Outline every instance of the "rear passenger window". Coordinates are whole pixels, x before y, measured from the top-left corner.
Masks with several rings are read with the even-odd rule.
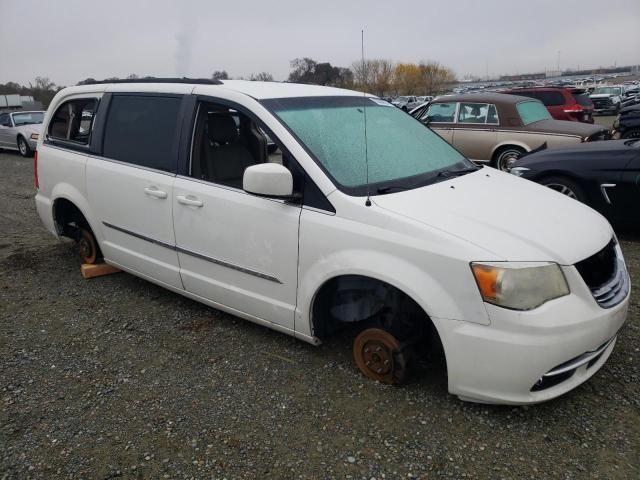
[[[63,140],[73,142],[82,145],[88,145],[92,129],[94,115],[98,103],[97,99],[91,98],[89,99],[77,99],[68,101],[62,104],[55,112],[49,124],[48,131],[48,136],[52,139]]]
[[[114,95],[111,101],[105,127],[103,150],[103,156],[109,158],[136,165],[174,173],[177,167],[177,146],[179,113],[181,97],[156,96]]]

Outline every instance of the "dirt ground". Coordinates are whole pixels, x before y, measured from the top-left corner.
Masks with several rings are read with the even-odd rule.
[[[278,478],[329,479],[461,478],[482,479],[640,479],[640,307],[637,292],[633,293],[629,315],[612,356],[594,378],[563,397],[541,405],[519,408],[465,404],[447,393],[445,368],[440,363],[422,365],[405,387],[387,387],[364,379],[352,364],[349,334],[317,348],[204,306],[124,273],[87,281],[80,278],[78,258],[71,243],[57,241],[44,230],[34,210],[31,161],[6,152],[0,156],[0,479]],[[640,235],[624,234],[620,237],[634,286],[640,281]]]

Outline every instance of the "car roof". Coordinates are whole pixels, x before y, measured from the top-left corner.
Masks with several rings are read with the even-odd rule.
[[[310,96],[361,96],[363,92],[358,92],[350,90],[316,85],[280,82],[266,82],[239,80],[222,80],[223,86],[203,86],[199,90],[207,89],[226,88],[245,94],[257,99],[305,97]]]
[[[259,100],[263,99],[326,96],[363,96],[362,92],[323,86],[282,82],[267,82],[240,80],[224,80],[217,84],[190,83],[185,81],[177,82],[160,82],[156,83],[150,82],[117,82],[111,83],[105,82],[69,87],[64,90],[66,94],[100,92],[134,92],[149,93],[153,92],[187,94],[191,93],[197,88],[198,94],[210,94],[215,97],[222,90],[238,92]],[[371,98],[373,95],[367,94]]]
[[[508,94],[489,92],[483,92],[479,93],[472,93],[448,95],[439,97],[433,101],[440,103],[444,102],[469,102],[501,104],[516,104],[525,101],[537,101],[529,97]]]

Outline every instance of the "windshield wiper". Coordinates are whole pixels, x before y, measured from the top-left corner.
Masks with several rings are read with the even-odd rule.
[[[448,170],[442,171],[437,174],[438,177],[449,177],[460,176],[465,174],[474,172],[480,169],[480,167],[469,167],[471,168],[467,168],[456,170]]]

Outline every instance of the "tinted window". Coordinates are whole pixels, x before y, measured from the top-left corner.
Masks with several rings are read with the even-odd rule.
[[[563,105],[565,102],[564,97],[561,92],[557,91],[529,91],[525,92],[517,92],[518,95],[524,96],[536,99],[541,101],[544,105],[549,106],[556,106]]]
[[[177,97],[114,95],[110,105],[104,133],[104,146],[103,155],[108,158],[165,171],[175,172],[177,163],[177,152],[176,143],[181,99]]]
[[[92,98],[88,99],[78,99],[69,101],[62,104],[53,115],[48,127],[48,134],[52,139],[65,140],[84,145],[89,143],[93,122],[94,114],[96,110],[98,103],[97,99]]]
[[[587,94],[573,94],[573,96],[575,100],[579,105],[586,106],[593,106],[593,104],[591,100]]]

